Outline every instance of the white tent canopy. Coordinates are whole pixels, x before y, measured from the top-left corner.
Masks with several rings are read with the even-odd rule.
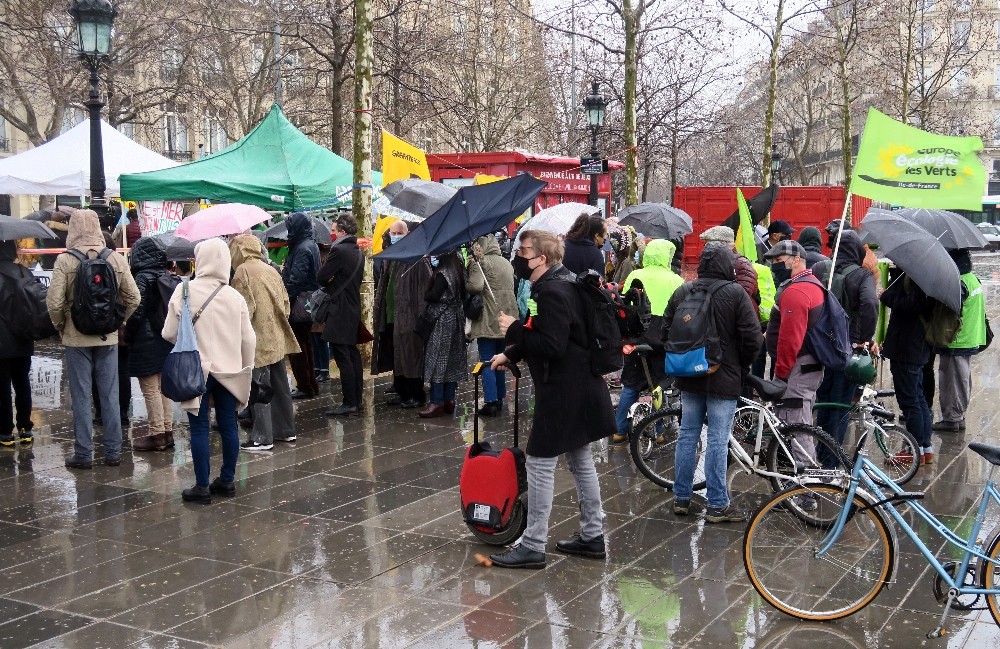
[[[0,194],[27,194],[80,196],[90,194],[90,121],[84,121],[65,133],[42,145],[11,157],[0,159]],[[101,121],[107,196],[119,196],[119,175],[158,170],[178,165],[175,162],[136,143],[102,120]]]

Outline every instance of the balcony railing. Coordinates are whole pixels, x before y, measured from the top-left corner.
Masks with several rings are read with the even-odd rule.
[[[176,161],[191,161],[193,158],[193,152],[189,150],[167,150],[162,154],[166,157]]]
[[[6,137],[0,137],[0,152],[10,152],[11,143],[10,139]]]

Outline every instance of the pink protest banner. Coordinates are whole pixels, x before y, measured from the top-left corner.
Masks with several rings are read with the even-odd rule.
[[[144,236],[148,236],[173,231],[178,227],[184,214],[184,207],[182,202],[170,201],[143,201],[140,216],[140,228]]]

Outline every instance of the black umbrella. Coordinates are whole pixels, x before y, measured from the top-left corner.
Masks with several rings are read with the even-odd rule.
[[[0,215],[0,239],[5,241],[26,238],[41,238],[45,239],[56,237],[55,233],[41,222],[34,220],[30,220],[3,215]]]
[[[330,242],[331,228],[325,221],[315,217],[309,217],[312,227],[315,240],[319,243],[329,245]],[[286,240],[288,235],[287,230],[287,218],[281,222],[268,228],[265,232],[268,238]]]
[[[679,239],[693,231],[693,225],[692,218],[684,211],[664,203],[644,203],[623,208],[618,214],[618,223],[623,226],[632,226],[638,232],[648,237],[672,240]]]
[[[389,199],[389,204],[400,209],[422,217],[427,217],[436,212],[450,200],[458,192],[455,188],[439,183],[416,178],[398,180],[384,187],[381,193]]]
[[[934,236],[912,221],[890,211],[871,209],[861,223],[865,231],[870,232],[877,242],[880,250],[902,270],[929,296],[938,300],[956,312],[960,313],[962,285],[958,268],[945,249]]]
[[[920,208],[906,208],[893,211],[901,216],[913,221],[929,232],[938,239],[946,250],[969,249],[979,249],[988,247],[988,242],[977,227],[962,215],[944,210]]]
[[[763,220],[771,211],[777,199],[780,187],[776,184],[772,184],[755,195],[747,199],[747,203],[751,216],[752,223],[755,225]],[[731,228],[734,232],[738,232],[740,223],[739,211],[737,210],[720,224]]]
[[[194,249],[198,242],[192,242],[177,235],[175,231],[172,231],[151,236],[158,246],[165,250],[168,261],[179,261],[192,260],[195,258]]]
[[[421,226],[395,244],[375,256],[375,258],[408,261],[414,261],[426,255],[439,254],[453,250],[479,237],[501,229],[530,207],[539,193],[548,184],[528,174],[522,174],[515,177],[482,185],[464,186],[439,210],[423,221]]]

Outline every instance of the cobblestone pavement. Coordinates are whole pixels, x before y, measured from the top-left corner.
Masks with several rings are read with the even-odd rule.
[[[267,454],[240,454],[236,497],[206,507],[181,503],[180,490],[194,483],[185,425],[179,425],[178,446],[170,453],[125,453],[120,468],[97,463],[92,471],[69,471],[62,466],[73,436],[60,348],[42,345],[33,365],[38,436],[32,449],[0,453],[0,544],[4,549],[0,588],[0,647],[149,648],[476,647],[811,647],[1000,647],[1000,632],[986,610],[953,615],[949,636],[932,642],[924,638],[940,611],[932,592],[932,572],[905,539],[894,583],[860,614],[832,624],[800,623],[774,611],[751,590],[741,559],[743,525],[706,525],[698,518],[683,520],[670,513],[671,496],[637,475],[626,449],[594,444],[606,512],[607,560],[594,561],[550,553],[545,571],[508,571],[478,566],[473,554],[494,551],[476,541],[460,519],[457,483],[462,456],[471,438],[471,384],[463,384],[456,417],[419,421],[412,412],[382,405],[385,376],[369,383],[363,416],[331,421],[321,411],[336,401],[336,385],[317,399],[297,402],[298,440]],[[966,433],[935,435],[938,463],[922,468],[908,488],[927,492],[926,505],[956,530],[968,525],[989,465],[963,447],[970,441],[1000,442],[1000,372],[995,348],[975,359],[975,392]],[[576,495],[569,472],[559,469],[549,545],[576,532]],[[993,257],[982,257],[976,267],[984,277],[993,320],[1000,323],[1000,268]],[[484,422],[487,435],[509,444],[510,414]],[[142,400],[135,389],[132,435],[143,433]],[[522,392],[522,411],[532,407],[530,384]],[[213,467],[221,461],[217,436],[213,436]]]

